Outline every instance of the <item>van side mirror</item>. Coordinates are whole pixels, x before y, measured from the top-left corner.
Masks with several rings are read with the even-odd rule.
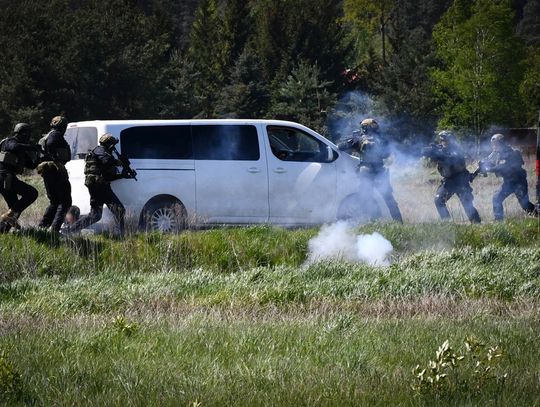
[[[332,162],[337,158],[336,155],[335,151],[329,146],[328,145],[326,146],[327,152],[327,158],[326,162],[330,163],[331,162]]]

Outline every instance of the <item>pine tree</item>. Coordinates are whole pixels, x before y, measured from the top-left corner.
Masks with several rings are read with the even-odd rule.
[[[220,20],[218,14],[216,0],[201,0],[192,29],[187,57],[194,67],[198,74],[193,87],[195,97],[200,108],[197,117],[204,118],[208,118],[213,116],[214,111],[219,90],[225,79],[225,69],[223,63],[223,56],[222,49],[219,45],[221,40],[220,25]]]
[[[229,67],[233,66],[242,53],[253,34],[253,21],[250,12],[250,2],[243,0],[227,0],[225,6],[221,35],[220,47],[222,47],[223,63],[225,67]]]
[[[302,61],[293,70],[284,83],[279,88],[276,96],[271,108],[271,114],[281,119],[297,121],[322,133],[326,133],[325,124],[328,110],[331,109],[335,101],[335,95],[330,92],[331,83],[321,78],[321,73],[318,67]]]
[[[318,65],[322,78],[327,81],[331,81],[337,91],[338,82],[342,70],[347,49],[344,45],[341,18],[342,11],[339,2],[332,0],[260,0],[254,3],[253,13],[255,17],[256,31],[254,40],[257,53],[260,58],[265,80],[272,83],[273,91],[279,87],[301,60]]]
[[[268,90],[263,80],[258,56],[248,46],[238,59],[232,71],[229,85],[226,86],[221,93],[217,108],[217,111],[219,115],[231,118],[243,118],[247,119],[264,117],[268,108],[269,100],[269,95]]]

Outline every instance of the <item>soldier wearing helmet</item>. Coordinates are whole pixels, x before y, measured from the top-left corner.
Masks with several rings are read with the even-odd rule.
[[[113,155],[118,140],[112,134],[106,133],[99,138],[99,145],[92,150],[86,155],[85,162],[85,185],[87,186],[90,196],[90,203],[91,209],[89,214],[82,217],[72,225],[68,226],[65,230],[66,233],[71,233],[79,231],[97,222],[101,219],[103,210],[103,205],[106,205],[113,214],[118,225],[121,235],[124,231],[124,223],[125,209],[123,205],[111,188],[111,182],[123,178],[133,178],[124,172],[119,173],[117,168],[123,164]]]
[[[523,168],[524,163],[522,155],[518,150],[512,148],[506,140],[503,134],[495,134],[491,138],[492,153],[484,160],[481,163],[482,170],[487,173],[494,173],[497,177],[501,177],[503,182],[500,188],[493,197],[493,211],[495,220],[500,221],[504,219],[503,201],[510,195],[515,194],[522,209],[531,215],[538,215],[536,208],[529,200],[527,179],[526,172]]]
[[[374,119],[370,118],[361,121],[360,126],[360,131],[354,131],[352,137],[338,144],[339,149],[359,156],[361,161],[359,167],[363,181],[369,180],[374,190],[378,192],[383,199],[389,210],[390,214],[395,221],[402,222],[402,215],[393,195],[393,191],[390,182],[389,173],[384,164],[384,160],[390,156],[390,151],[388,143],[381,135],[379,125]]]
[[[52,231],[58,232],[62,225],[66,214],[72,203],[71,194],[71,187],[65,165],[71,158],[71,150],[69,145],[65,139],[65,134],[67,127],[67,119],[62,116],[55,116],[51,121],[50,126],[50,130],[39,142],[43,151],[43,159],[37,168],[38,173],[42,176],[48,199],[49,199],[49,204],[39,224],[43,228],[51,228]]]
[[[29,143],[31,132],[30,124],[22,123],[17,123],[14,128],[12,137],[6,138],[0,142],[0,193],[4,198],[8,206],[9,210],[0,216],[0,232],[8,232],[12,227],[19,228],[18,219],[23,211],[37,199],[38,193],[36,189],[29,185],[18,179],[17,175],[22,174],[25,169],[33,169],[37,166],[40,147]]]
[[[444,129],[438,135],[440,144],[433,144],[423,149],[422,155],[434,161],[437,165],[437,169],[442,177],[442,181],[436,192],[434,203],[441,219],[449,219],[450,215],[446,203],[453,195],[457,195],[460,200],[468,218],[471,223],[480,223],[481,220],[478,212],[474,206],[472,189],[470,184],[471,180],[471,175],[466,167],[465,155],[453,133]]]

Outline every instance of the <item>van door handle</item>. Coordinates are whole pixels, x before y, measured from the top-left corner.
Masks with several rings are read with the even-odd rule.
[[[275,169],[274,168],[274,172],[280,174],[285,173],[288,171],[285,168],[279,167]]]
[[[255,167],[251,167],[246,170],[250,173],[258,173],[262,171],[259,168]]]

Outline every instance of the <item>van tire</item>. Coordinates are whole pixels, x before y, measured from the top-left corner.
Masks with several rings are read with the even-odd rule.
[[[154,198],[146,204],[142,212],[141,226],[148,232],[178,233],[187,228],[187,212],[183,204],[178,200],[172,197],[168,197],[164,198]]]

